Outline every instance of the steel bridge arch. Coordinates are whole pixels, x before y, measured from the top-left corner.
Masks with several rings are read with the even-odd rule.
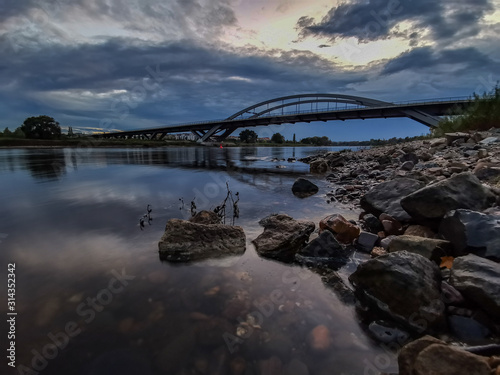
[[[298,95],[294,95],[275,98],[258,103],[248,107],[228,117],[226,120],[232,120],[252,110],[268,104],[282,102],[286,100],[300,99],[297,101],[289,103],[284,103],[281,105],[283,108],[299,104],[306,104],[306,102],[300,100],[303,98],[316,98],[316,99],[308,101],[309,103],[328,102],[344,103],[356,105],[361,105],[367,107],[374,107],[386,105],[391,105],[392,103],[382,101],[364,97],[339,94],[300,94]]]
[[[244,119],[253,119],[261,117],[267,117],[265,115],[279,109],[306,104],[325,103],[340,103],[371,108],[382,107],[394,107],[396,104],[389,102],[374,99],[360,96],[337,94],[317,93],[315,94],[302,94],[279,97],[257,103],[243,109],[226,118],[223,122],[228,122],[239,119],[237,118],[249,113],[251,115]],[[400,109],[403,115],[432,128],[437,126],[440,119],[420,110],[412,109]],[[219,136],[222,140],[236,129],[228,129],[223,127],[223,123],[220,123],[209,130],[205,132],[195,133],[199,138],[198,142],[203,142],[214,136]],[[267,106],[267,108],[256,112],[251,112],[263,106]]]

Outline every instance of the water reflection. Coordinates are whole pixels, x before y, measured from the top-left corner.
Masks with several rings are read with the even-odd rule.
[[[303,200],[294,197],[290,189],[296,176],[279,173],[270,159],[292,157],[293,150],[252,149],[232,150],[178,148],[174,150],[0,150],[0,214],[4,219],[0,231],[9,235],[0,242],[2,264],[16,262],[17,297],[16,306],[20,318],[16,334],[17,362],[42,374],[174,374],[236,374],[257,375],[278,374],[288,368],[303,368],[311,375],[336,374],[361,374],[384,352],[364,333],[353,306],[343,303],[323,282],[319,275],[306,269],[258,258],[251,242],[262,230],[257,221],[274,212],[285,212],[296,218],[316,221],[340,208],[326,206],[320,194]],[[158,243],[168,219],[189,217],[191,212],[179,210],[179,198],[191,199],[196,196],[197,209],[213,209],[227,195],[226,180],[240,195],[240,217],[237,223],[245,229],[247,251],[239,257],[177,266],[158,261]],[[52,355],[53,338],[65,330],[70,321],[80,333],[69,339],[65,348]],[[330,339],[322,351],[313,348],[311,334],[319,330],[328,331]],[[154,209],[154,221],[141,232],[139,223],[149,203]],[[53,160],[61,162],[63,172],[48,170]],[[124,284],[111,283],[117,274],[129,275]],[[246,173],[245,167],[267,169],[266,173]],[[396,364],[394,360],[384,371],[394,371]],[[1,283],[0,294],[5,295],[5,283]]]

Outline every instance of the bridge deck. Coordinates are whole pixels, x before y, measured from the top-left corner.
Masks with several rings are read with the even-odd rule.
[[[238,128],[264,126],[273,124],[278,125],[288,123],[292,124],[302,122],[308,123],[316,121],[342,121],[356,119],[372,119],[379,118],[412,117],[407,114],[417,111],[432,116],[440,116],[447,115],[453,109],[465,107],[471,103],[471,98],[451,98],[443,100],[426,101],[426,100],[396,103],[373,107],[353,106],[346,108],[333,110],[303,111],[288,112],[278,115],[271,115],[253,118],[242,118],[204,121],[187,123],[168,126],[128,131],[96,134],[93,136],[106,138],[117,137],[126,137],[140,135],[153,136],[159,134],[165,134],[181,132],[205,132],[215,128],[219,131],[224,130],[231,132]]]

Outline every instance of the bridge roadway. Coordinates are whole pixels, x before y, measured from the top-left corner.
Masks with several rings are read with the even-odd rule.
[[[463,97],[401,102],[397,103],[384,102],[372,99],[352,96],[333,94],[304,94],[278,98],[255,104],[223,120],[217,120],[187,123],[162,127],[136,130],[94,134],[95,138],[128,138],[136,136],[144,136],[150,139],[161,139],[168,134],[182,132],[191,132],[198,137],[198,142],[204,142],[214,137],[218,142],[224,139],[237,129],[260,126],[302,123],[308,123],[318,121],[330,121],[341,120],[387,118],[407,117],[432,128],[436,126],[439,121],[439,116],[447,115],[456,108],[465,108],[473,101],[469,98]],[[335,103],[336,109],[323,109],[317,110],[284,112],[284,108],[295,106],[297,108],[306,104],[312,106],[321,103]],[[344,103],[346,108],[338,109],[338,103]],[[271,112],[281,110],[281,114],[270,115]],[[258,108],[267,108],[257,113]]]

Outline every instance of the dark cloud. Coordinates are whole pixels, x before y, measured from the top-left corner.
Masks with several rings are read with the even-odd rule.
[[[361,41],[372,41],[391,37],[391,29],[404,21],[413,22],[414,27],[430,31],[431,37],[435,40],[473,36],[477,35],[480,30],[478,23],[486,14],[494,9],[489,0],[450,0],[446,1],[426,0],[373,0],[363,1],[359,0],[341,4],[331,9],[328,13],[320,22],[316,22],[313,18],[305,16],[300,18],[297,23],[297,27],[304,36],[312,35],[329,37],[333,39],[353,37],[357,38]]]
[[[224,50],[215,45],[202,45],[190,40],[157,44],[134,39],[114,38],[98,43],[73,46],[55,45],[45,45],[42,54],[39,50],[24,49],[15,54],[7,54],[0,64],[0,79],[4,84],[0,91],[0,101],[7,100],[15,93],[16,101],[24,106],[24,111],[18,106],[18,111],[23,114],[37,110],[47,113],[54,111],[70,119],[81,119],[79,125],[98,125],[103,118],[112,118],[114,127],[136,127],[139,118],[142,124],[156,125],[225,117],[253,103],[272,97],[312,91],[322,92],[333,87],[339,92],[349,83],[365,80],[362,73],[344,74],[329,61],[325,60],[310,52],[273,50],[265,53],[256,49],[244,49]],[[95,117],[95,124],[88,124],[88,117]]]
[[[426,72],[432,71],[443,65],[456,66],[452,75],[458,76],[464,72],[471,72],[475,75],[479,70],[484,72],[491,71],[497,71],[500,62],[494,60],[477,49],[472,47],[453,49],[435,49],[431,47],[421,47],[402,54],[387,63],[382,71],[382,75],[393,74],[403,71]]]

